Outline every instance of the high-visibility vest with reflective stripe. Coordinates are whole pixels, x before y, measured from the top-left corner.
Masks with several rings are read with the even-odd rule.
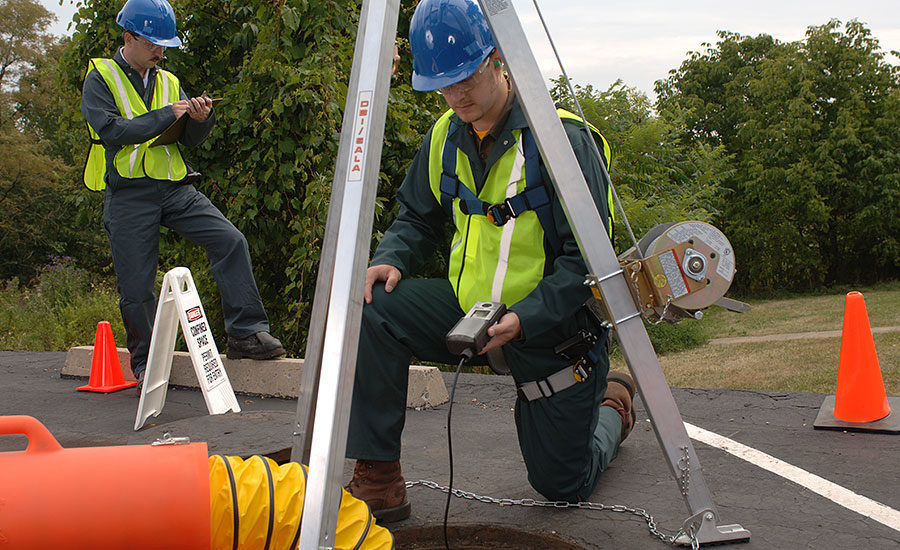
[[[150,147],[155,137],[143,143],[123,146],[115,155],[114,164],[119,177],[133,179],[147,177],[160,180],[178,181],[187,176],[187,167],[176,144]],[[98,71],[111,91],[121,116],[132,119],[148,112],[146,105],[118,63],[114,59],[93,58],[89,63],[87,74],[94,70]],[[96,131],[88,123],[91,145],[84,171],[84,183],[90,189],[99,191],[105,188],[106,158],[105,149]],[[170,72],[158,68],[155,78],[154,90],[150,110],[158,109],[180,100],[180,87],[178,79]]]
[[[453,199],[452,214],[455,230],[451,244],[448,275],[463,311],[468,311],[477,301],[498,301],[511,306],[527,296],[543,278],[545,262],[542,228],[535,211],[527,211],[499,226],[495,226],[483,215],[467,216],[460,208],[459,197]],[[505,152],[491,168],[481,192],[477,193],[469,159],[457,148],[456,174],[461,184],[465,185],[483,201],[492,204],[499,203],[523,191],[525,187],[525,161],[520,128],[511,131],[517,144]],[[448,134],[452,111],[448,111],[434,124],[429,153],[429,177],[431,189],[437,201],[441,200],[442,153]]]

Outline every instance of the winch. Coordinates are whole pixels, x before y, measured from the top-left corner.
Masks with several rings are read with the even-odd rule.
[[[726,236],[714,226],[701,221],[686,221],[661,224],[652,229],[631,248],[618,257],[636,304],[644,317],[650,321],[676,323],[686,318],[701,319],[705,308],[715,304],[737,312],[748,311],[749,305],[723,296],[730,287],[736,272],[734,251]],[[599,291],[593,286],[595,298],[600,299]]]

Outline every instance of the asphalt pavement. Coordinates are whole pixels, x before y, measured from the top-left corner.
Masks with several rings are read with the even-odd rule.
[[[900,549],[900,435],[813,430],[812,425],[825,394],[755,391],[672,389],[684,422],[742,445],[744,459],[704,442],[694,441],[703,474],[717,508],[720,524],[739,524],[752,533],[749,541],[733,548]],[[133,388],[110,394],[77,392],[86,381],[60,377],[66,354],[0,351],[0,415],[26,414],[40,419],[64,447],[147,444],[166,433],[207,442],[210,452],[244,456],[262,454],[284,461],[289,455],[296,400],[237,395],[243,412],[208,417],[202,395],[196,390],[170,388],[163,411],[138,433],[133,430],[139,395]],[[689,514],[640,403],[637,399],[638,424],[603,477],[591,502],[618,506],[613,510],[564,509],[452,498],[449,519],[451,537],[476,532],[507,540],[507,547],[556,548],[665,548],[635,510],[645,510],[664,534],[675,533]],[[514,388],[509,377],[463,373],[460,378],[453,410],[454,487],[476,495],[529,503],[542,497],[528,485],[513,425]],[[447,404],[424,410],[409,409],[403,441],[403,467],[407,481],[426,480],[443,486],[448,482]],[[439,536],[446,494],[419,484],[409,489],[414,514],[406,521],[388,525],[401,547],[421,547],[425,538]],[[0,452],[22,451],[27,443],[26,437],[0,435]],[[345,475],[348,479],[353,464],[345,462]],[[448,389],[453,375],[445,374]]]

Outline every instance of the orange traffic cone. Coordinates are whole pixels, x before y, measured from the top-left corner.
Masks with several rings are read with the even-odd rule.
[[[886,394],[866,309],[863,295],[855,291],[847,294],[840,352],[836,396],[828,396],[813,427],[848,430],[900,432],[900,417],[891,414],[891,408]]]
[[[88,391],[108,393],[136,386],[136,381],[125,382],[110,324],[106,321],[100,321],[97,326],[94,348],[92,358],[91,372],[88,385],[77,388],[78,391]]]

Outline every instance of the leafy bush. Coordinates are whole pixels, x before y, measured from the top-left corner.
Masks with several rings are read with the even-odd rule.
[[[110,322],[117,345],[124,346],[125,342],[124,329],[119,312],[117,292],[110,284],[92,280],[88,273],[74,266],[73,259],[66,257],[56,257],[39,272],[32,286],[20,286],[17,279],[7,280],[0,291],[0,348],[36,351],[65,351],[74,346],[93,344],[98,322],[105,320]]]

